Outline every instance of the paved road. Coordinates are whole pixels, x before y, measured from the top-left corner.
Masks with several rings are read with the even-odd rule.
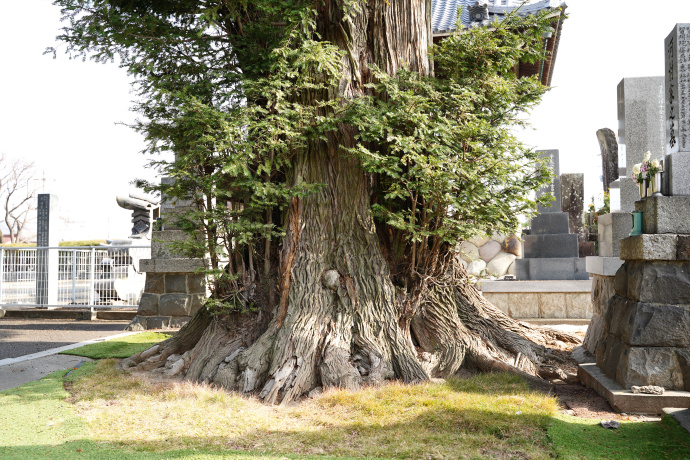
[[[78,346],[82,342],[102,339],[123,334],[128,321],[92,321],[0,318],[0,391],[11,389],[41,378],[55,371],[76,367],[89,358],[56,354],[61,348]]]
[[[92,321],[0,318],[0,359],[14,358],[85,341],[123,333],[129,321],[102,321],[96,320]]]

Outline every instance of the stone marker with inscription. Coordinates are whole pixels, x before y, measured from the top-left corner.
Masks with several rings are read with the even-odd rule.
[[[666,179],[668,186],[666,191],[668,195],[690,195],[690,24],[677,24],[665,40],[665,96],[666,164]]]
[[[608,192],[610,188],[610,184],[619,178],[618,153],[618,145],[615,133],[610,128],[603,128],[596,131],[596,135],[599,143],[602,160],[602,171],[603,191]]]
[[[58,301],[58,254],[56,249],[48,249],[49,247],[56,248],[59,243],[57,228],[58,208],[58,196],[51,194],[38,194],[37,201],[37,238],[36,283],[36,305],[41,306],[56,306]]]

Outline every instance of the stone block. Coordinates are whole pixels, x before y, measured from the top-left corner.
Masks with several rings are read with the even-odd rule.
[[[569,233],[569,221],[568,214],[564,212],[553,212],[551,213],[541,214],[537,215],[531,219],[530,228],[530,235],[553,234],[565,234]]]
[[[146,330],[161,329],[170,329],[170,316],[151,316],[146,318]]]
[[[610,128],[604,128],[597,130],[596,135],[599,143],[602,160],[602,169],[603,173],[602,178],[604,187],[604,191],[608,191],[610,184],[619,178],[618,157],[618,146],[615,133]]]
[[[578,257],[578,236],[574,234],[559,234],[557,235],[526,235],[524,238],[524,250],[525,258],[559,258]]]
[[[184,252],[173,247],[174,244],[182,243],[189,240],[190,236],[189,234],[181,230],[163,230],[161,231],[155,231],[152,233],[151,246],[151,259],[158,259],[185,258]]]
[[[148,273],[192,273],[200,269],[206,268],[209,265],[205,259],[173,258],[175,259],[142,259],[140,262],[140,271]]]
[[[671,196],[690,196],[690,152],[677,152],[672,154],[667,155],[665,161],[666,172],[664,172],[662,182],[666,182],[667,186],[667,194]]]
[[[514,318],[539,318],[539,294],[533,293],[509,293],[510,316]]]
[[[189,314],[194,315],[197,311],[203,307],[207,298],[205,294],[189,294]]]
[[[666,347],[633,347],[623,346],[621,357],[616,374],[616,381],[627,389],[634,385],[651,385],[660,386],[667,390],[686,390],[683,380],[683,373],[675,349]]]
[[[631,212],[635,209],[634,205],[636,201],[640,200],[639,185],[630,177],[624,177],[620,179],[620,212]]]
[[[625,347],[625,344],[613,336],[604,332],[596,350],[595,349],[596,363],[603,373],[612,379],[617,380],[616,377],[618,366],[621,360],[621,356]]]
[[[539,318],[567,318],[566,294],[562,293],[544,293],[539,295],[540,313]]]
[[[616,274],[615,281],[615,290],[617,294],[636,301],[672,305],[690,305],[690,264],[682,262],[676,262],[656,261],[652,262],[632,261],[627,261]]]
[[[632,215],[628,213],[615,212],[610,214],[612,221],[612,233],[611,237],[612,249],[612,256],[617,258],[620,254],[620,241],[623,239],[628,237],[633,228]]]
[[[468,273],[474,276],[482,276],[486,268],[486,262],[480,259],[470,262],[467,268]]]
[[[518,280],[589,280],[589,275],[586,270],[586,259],[574,258],[540,258],[536,259],[516,259],[517,277]]]
[[[684,235],[677,235],[676,254],[676,260],[683,261],[690,261],[690,236]]]
[[[492,304],[501,310],[504,314],[509,315],[510,313],[510,308],[509,293],[490,293],[483,293],[484,298]]]
[[[583,293],[571,293],[569,294],[565,294],[566,317],[572,319],[591,318],[592,314],[592,302],[589,294]]]
[[[159,294],[163,294],[165,287],[165,275],[156,273],[147,273],[145,283],[144,292],[148,293]]]
[[[627,345],[634,346],[659,347],[690,347],[690,311],[680,306],[651,304],[640,302],[621,302],[622,308],[619,315],[613,315],[614,320],[611,324],[611,332]]]
[[[491,239],[488,235],[484,234],[479,234],[474,236],[468,240],[467,241],[477,247],[477,248],[482,246]]]
[[[165,293],[168,294],[176,293],[183,294],[187,294],[187,274],[174,273],[170,273],[165,275]]]
[[[614,276],[617,271],[624,262],[624,261],[617,257],[608,257],[590,256],[586,258],[586,271],[591,275],[610,276]]]
[[[490,240],[478,249],[479,255],[481,259],[488,263],[497,255],[501,252],[501,248],[502,248],[501,244],[494,240]]]
[[[583,343],[583,347],[594,356],[596,354],[596,350],[605,333],[604,328],[604,321],[602,317],[596,314],[593,314],[590,321]]]
[[[599,242],[598,247],[598,252],[599,256],[606,257],[612,257],[613,255],[613,247],[612,243],[606,242]]]
[[[635,203],[635,209],[643,212],[643,233],[648,234],[690,234],[690,200],[690,196],[663,196],[659,197],[650,197]],[[688,181],[690,184],[690,177]]]
[[[159,303],[159,314],[166,316],[188,316],[190,313],[190,299],[188,295],[184,294],[165,294],[160,296]]]
[[[592,284],[592,288],[590,296],[593,314],[601,317],[605,317],[607,313],[610,300],[615,295],[614,282],[614,277],[610,276],[593,275]]]
[[[168,327],[172,329],[178,329],[182,327],[189,322],[192,318],[191,316],[178,316],[174,317],[170,317],[168,321]]]
[[[187,293],[192,294],[206,294],[207,290],[205,275],[187,274]]]
[[[138,308],[137,314],[143,316],[154,316],[159,314],[159,295],[155,294],[147,293],[143,293],[140,300]]]
[[[669,234],[641,234],[643,235],[631,236],[621,240],[620,247],[620,258],[627,261],[642,260],[654,260],[671,261],[676,259],[677,247],[677,236]]]

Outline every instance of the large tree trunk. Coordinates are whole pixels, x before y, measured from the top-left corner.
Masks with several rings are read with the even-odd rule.
[[[353,389],[395,378],[407,382],[423,381],[431,377],[453,375],[465,362],[481,369],[504,369],[536,376],[549,339],[577,339],[556,336],[513,321],[485,301],[477,291],[460,277],[447,274],[446,284],[427,285],[411,298],[396,293],[370,210],[372,179],[342,150],[354,145],[352,128],[342,125],[337,133],[295,154],[291,181],[325,185],[303,199],[294,198],[287,214],[275,311],[212,318],[203,311],[174,338],[156,349],[126,360],[126,365],[149,369],[167,364],[170,374],[183,373],[187,379],[212,382],[231,390],[256,394],[267,403],[288,402],[301,397],[314,388],[335,386]],[[339,86],[340,96],[356,98],[364,91],[363,85],[371,81],[369,66],[375,65],[392,74],[404,63],[424,75],[429,72],[428,56],[430,0],[372,0],[346,22],[339,2],[320,2],[317,22],[319,35],[344,50],[344,76]]]

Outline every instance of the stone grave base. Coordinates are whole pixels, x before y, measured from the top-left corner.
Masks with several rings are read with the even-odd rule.
[[[592,315],[592,305],[591,298],[592,280],[550,280],[548,281],[483,281],[480,286],[483,296],[502,311],[513,318],[520,319],[589,319]]]
[[[578,377],[581,383],[588,387],[593,389],[608,401],[614,409],[622,412],[631,413],[664,414],[663,408],[690,408],[690,392],[684,391],[665,391],[663,395],[635,394],[630,390],[625,389],[615,381],[606,376],[593,362],[579,364],[578,369]]]

